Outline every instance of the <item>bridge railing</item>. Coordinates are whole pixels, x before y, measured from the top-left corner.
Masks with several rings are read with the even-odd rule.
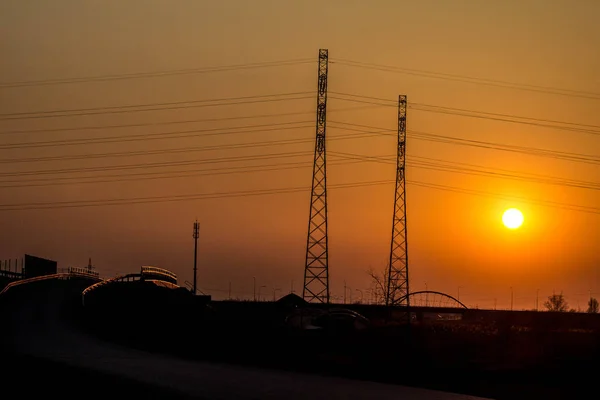
[[[97,271],[86,268],[70,267],[69,267],[67,271],[68,274],[76,276],[80,276],[94,278],[99,279],[99,272]]]
[[[115,282],[123,282],[136,281],[141,279],[140,274],[129,274],[125,275],[121,275],[98,282],[90,286],[83,290],[82,295],[82,304],[85,305],[85,296],[94,290],[102,286]]]
[[[47,280],[54,279],[67,279],[71,276],[67,273],[58,273],[56,274],[46,275],[35,277],[18,280],[10,283],[0,292],[0,295],[4,294],[10,289],[16,286],[29,283]]]
[[[177,283],[177,275],[170,271],[165,269],[155,267],[147,266],[143,266],[140,273],[142,277],[160,277],[172,283]]]

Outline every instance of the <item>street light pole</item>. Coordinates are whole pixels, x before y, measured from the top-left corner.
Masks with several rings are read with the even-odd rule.
[[[274,288],[273,293],[273,302],[277,301],[276,300],[276,292],[282,290],[279,288]]]
[[[257,277],[253,276],[253,296],[255,303],[256,301],[256,278]]]
[[[266,288],[266,285],[262,285],[259,287],[258,294],[258,300],[261,301],[261,297],[260,292],[261,292],[261,288]]]
[[[512,286],[510,287],[511,293],[511,297],[510,310],[513,311],[513,288]]]
[[[363,293],[361,289],[354,289],[360,293],[360,297],[359,302],[362,303],[363,299]]]

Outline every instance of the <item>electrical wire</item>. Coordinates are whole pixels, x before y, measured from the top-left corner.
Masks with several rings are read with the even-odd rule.
[[[313,154],[309,150],[302,152],[294,152],[272,153],[257,155],[244,156],[222,157],[210,159],[204,158],[189,160],[177,161],[155,162],[105,166],[56,169],[53,170],[47,169],[28,171],[0,173],[0,177],[19,176],[64,174],[94,172],[117,171],[135,169],[141,169],[156,168],[189,165],[197,165],[215,163],[220,163],[258,160],[275,158],[300,156]]]
[[[148,171],[136,173],[104,175],[100,176],[86,177],[72,176],[40,179],[5,181],[0,183],[0,188],[15,188],[68,185],[111,183],[151,180],[183,178],[188,178],[204,176],[213,176],[276,171],[296,169],[305,169],[312,168],[311,164],[307,162],[295,162],[291,163],[284,163],[266,164],[251,166],[235,166],[231,167],[187,170],[171,171]],[[365,162],[361,160],[339,160],[333,159],[328,162],[328,166],[346,165]],[[10,183],[7,185],[2,185],[2,183]]]
[[[314,115],[314,111],[307,111],[305,112],[292,112],[272,114],[258,114],[242,116],[238,116],[214,118],[179,120],[159,122],[149,122],[125,124],[101,125],[91,125],[75,127],[65,127],[46,129],[19,130],[5,131],[0,131],[0,135],[17,134],[31,134],[57,132],[81,131],[90,130],[103,130],[127,128],[184,124],[193,123],[216,122],[247,119],[270,118],[276,118],[284,116],[301,115]],[[358,106],[356,107],[351,107],[328,109],[328,114],[332,113],[370,109],[378,106]]]
[[[518,175],[518,171],[511,171],[512,173],[489,171],[483,169],[469,168],[451,165],[452,163],[445,161],[441,163],[434,163],[415,160],[409,156],[406,163],[408,167],[463,174],[477,176],[482,176],[544,184],[566,187],[594,190],[600,190],[600,183],[595,182],[571,180],[567,180],[549,176],[528,176]],[[355,155],[347,153],[335,152],[329,152],[332,154],[345,159],[358,159],[387,164],[396,164],[396,159],[385,157],[377,156]],[[480,166],[475,167],[484,168]]]
[[[408,130],[407,135],[414,139],[431,141],[449,144],[460,145],[504,151],[522,153],[522,154],[559,159],[569,161],[593,164],[600,164],[600,157],[585,154],[565,152],[522,146],[506,145],[493,142],[481,141],[460,138],[417,131]],[[366,125],[354,124],[337,121],[330,121],[333,125],[330,124],[329,128],[346,130],[367,133],[376,133],[387,136],[398,135],[393,133],[393,130],[384,130],[383,128]],[[363,127],[369,129],[376,129],[376,131],[353,128],[351,126]],[[344,125],[340,127],[336,126],[337,124]]]
[[[0,205],[0,211],[14,211],[86,207],[124,205],[171,202],[229,198],[302,192],[306,192],[311,188],[307,187],[296,187],[248,190],[242,191],[161,196],[155,196],[128,198],[105,199],[74,201],[43,202],[12,204],[6,204]],[[406,180],[408,184],[434,189],[487,197],[499,198],[513,201],[517,199],[522,202],[574,211],[600,215],[600,208],[589,207],[556,202],[525,198],[456,187],[425,182]],[[394,184],[395,180],[383,180],[377,181],[358,182],[330,185],[327,189],[344,189],[361,187]]]
[[[13,120],[34,119],[64,117],[81,116],[108,114],[115,114],[182,109],[250,104],[284,101],[288,101],[308,99],[314,97],[306,95],[311,92],[299,92],[295,93],[287,93],[227,98],[183,101],[166,103],[152,103],[133,105],[127,105],[77,109],[52,110],[20,113],[12,113],[0,114],[0,120]],[[295,96],[293,97],[280,97],[282,96]]]
[[[583,124],[579,123],[555,120],[536,118],[513,115],[509,114],[495,113],[457,108],[433,105],[422,103],[409,102],[409,105],[422,107],[437,108],[454,111],[463,112],[482,114],[497,117],[513,118],[539,122],[551,123],[569,125],[590,128],[596,128],[600,129],[600,125]],[[351,97],[382,101],[386,105],[397,107],[399,101],[378,97],[368,96],[342,92],[328,91],[331,94]]]
[[[329,62],[335,66],[336,64],[349,67],[359,68],[412,75],[430,78],[441,79],[453,81],[490,86],[527,91],[550,94],[596,100],[600,100],[600,93],[545,86],[515,83],[506,81],[482,78],[462,75],[443,73],[424,70],[406,68],[393,66],[362,62],[339,58],[331,58]]]
[[[52,156],[21,158],[14,158],[0,159],[0,164],[8,164],[59,161],[86,160],[117,157],[129,157],[155,155],[189,153],[203,151],[213,151],[234,149],[297,144],[312,143],[316,139],[303,137],[304,138],[298,138],[264,141],[203,146],[188,146],[184,147],[150,150],[128,151],[104,153],[93,153],[69,155]],[[383,137],[378,133],[355,133],[341,136],[329,136],[327,140],[347,140],[374,137]]]
[[[600,135],[600,130],[583,128],[587,126],[597,126],[595,125],[585,125],[581,124],[582,127],[570,126],[565,126],[556,124],[536,122],[534,121],[542,119],[537,119],[528,117],[510,116],[515,119],[495,117],[491,115],[505,115],[507,114],[484,113],[476,111],[464,110],[468,112],[458,112],[464,109],[454,109],[445,107],[415,103],[417,104],[408,103],[408,108],[418,111],[452,115],[475,118],[501,122],[505,122],[528,125],[574,132],[579,132],[594,135]],[[387,103],[382,103],[381,101],[369,100],[361,100],[353,98],[347,98],[336,96],[329,96],[333,99],[363,104],[375,105],[385,107],[397,107],[397,104]],[[563,124],[576,125],[576,123],[568,122],[559,122]],[[529,119],[527,120],[519,120],[516,118]]]
[[[55,79],[35,80],[15,82],[4,82],[0,83],[0,88],[10,88],[36,86],[67,84],[76,83],[99,82],[119,80],[160,77],[178,75],[184,75],[210,73],[215,72],[272,67],[296,65],[315,62],[313,59],[304,58],[302,59],[293,59],[277,61],[252,63],[215,66],[211,67],[171,70],[167,70],[151,72],[142,72],[125,74],[103,75],[73,78]]]
[[[11,143],[0,145],[0,150],[48,147],[81,145],[105,143],[118,143],[136,141],[142,139],[145,141],[153,140],[178,139],[182,138],[197,137],[220,136],[286,130],[301,129],[313,126],[314,122],[306,120],[304,121],[294,121],[278,123],[261,124],[230,127],[198,129],[153,133],[135,134],[115,136],[105,136],[92,138],[74,139],[66,139],[50,141],[42,141]],[[296,124],[300,126],[284,126]],[[251,128],[262,128],[260,129],[249,129]]]

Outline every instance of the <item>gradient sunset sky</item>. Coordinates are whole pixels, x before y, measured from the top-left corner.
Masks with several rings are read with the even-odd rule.
[[[0,259],[16,258],[28,253],[57,260],[60,267],[87,265],[88,256],[104,276],[137,271],[141,265],[153,265],[174,270],[182,282],[191,280],[193,252],[192,225],[196,218],[201,222],[198,287],[218,298],[226,297],[230,281],[234,297],[252,297],[254,275],[270,299],[275,288],[302,290],[314,142],[317,57],[319,48],[329,48],[328,153],[329,260],[332,296],[341,298],[345,281],[354,299],[369,288],[368,268],[383,269],[389,256],[395,169],[397,95],[408,95],[407,197],[411,290],[436,290],[459,296],[469,306],[508,308],[513,287],[515,309],[534,308],[538,288],[541,302],[550,293],[563,291],[572,308],[584,307],[590,292],[600,297],[600,30],[600,2],[594,0],[426,1],[270,1],[132,0],[126,1],[2,0],[0,12]],[[306,188],[292,193],[107,206],[105,200],[180,196],[278,189]],[[130,112],[124,106],[288,94],[273,102],[234,101],[228,105],[177,108],[162,105],[150,111]],[[290,60],[286,65],[140,77],[141,73],[242,65]],[[507,230],[501,223],[502,212],[509,207],[519,207],[526,219],[519,230]],[[76,112],[84,115],[22,114],[58,110],[95,109],[114,106],[112,113]],[[134,77],[57,83],[48,80],[125,75]],[[60,207],[62,202],[100,200],[101,207]],[[379,181],[384,183],[340,189],[336,185]],[[377,157],[379,162],[348,162],[347,157]],[[528,117],[519,123],[504,121],[515,116]],[[386,135],[364,135],[375,130],[389,130]],[[99,143],[91,138],[116,138]]]

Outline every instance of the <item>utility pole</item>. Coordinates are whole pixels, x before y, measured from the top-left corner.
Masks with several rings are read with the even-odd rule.
[[[326,171],[326,119],[327,97],[328,55],[328,49],[320,49],[318,60],[317,100],[316,111],[316,134],[313,167],[313,173],[307,239],[304,279],[303,298],[308,302],[329,303],[330,292],[329,287],[328,252],[327,198]]]
[[[196,295],[197,291],[197,246],[199,235],[199,223],[196,221],[194,224],[193,232],[194,244],[194,257],[193,278],[193,294]]]
[[[407,233],[406,210],[405,174],[406,158],[406,126],[407,104],[407,96],[400,94],[398,102],[398,135],[395,191],[391,241],[390,254],[386,295],[386,305],[391,306],[406,306],[407,310],[408,321],[410,322],[410,307]]]

